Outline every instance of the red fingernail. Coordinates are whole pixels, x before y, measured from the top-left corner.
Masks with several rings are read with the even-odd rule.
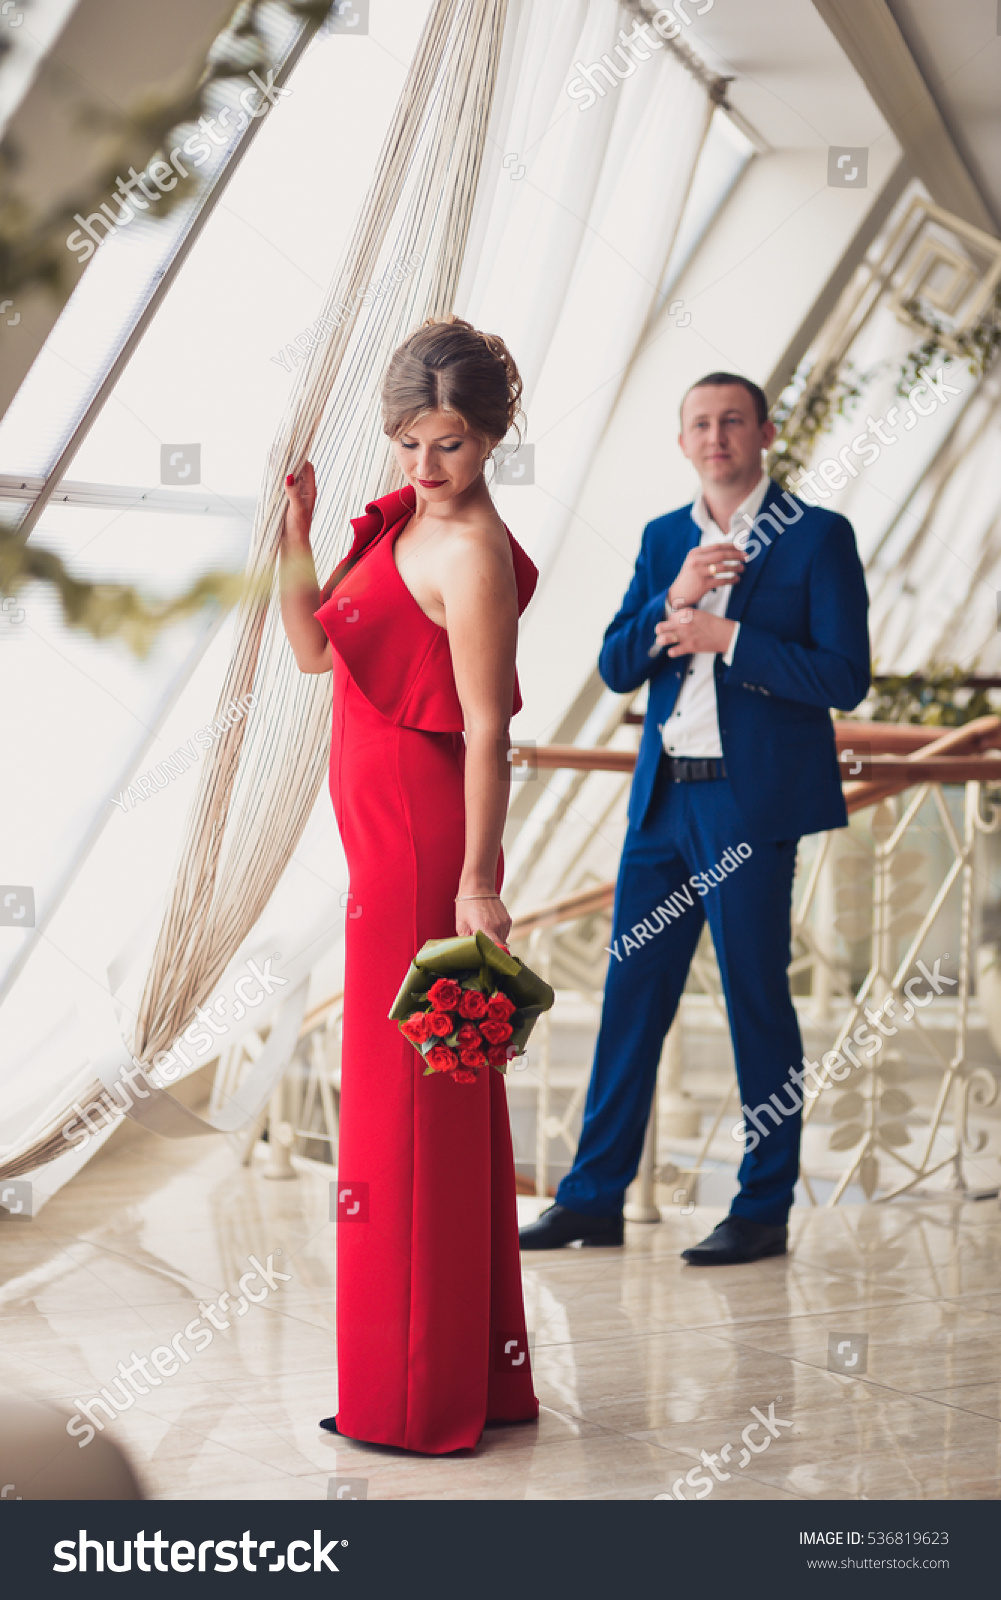
[[[294,484],[295,480],[294,474],[289,473],[287,476],[285,481],[287,486],[290,486]]]

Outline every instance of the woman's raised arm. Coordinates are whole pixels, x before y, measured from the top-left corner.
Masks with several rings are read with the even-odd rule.
[[[297,476],[286,479],[287,504],[280,546],[280,600],[283,625],[297,663],[303,673],[317,674],[332,670],[331,648],[326,634],[314,615],[322,600],[310,545],[310,529],[316,498],[315,476],[312,464],[306,461]]]

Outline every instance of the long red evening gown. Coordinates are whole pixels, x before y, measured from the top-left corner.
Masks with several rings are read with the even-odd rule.
[[[504,1078],[492,1067],[479,1071],[475,1085],[459,1085],[445,1074],[423,1076],[423,1061],[386,1016],[415,952],[426,940],[454,935],[457,890],[464,850],[463,725],[446,631],[428,619],[394,565],[394,544],[416,506],[412,488],[375,501],[354,524],[356,563],[333,588],[328,584],[316,615],[331,641],[333,666],[332,800],[349,867],[338,1176],[337,1299],[338,1432],[359,1440],[437,1454],[475,1446],[487,1421],[532,1419],[538,1413],[527,1346],[518,1243],[513,1156]],[[521,613],[535,588],[537,569],[511,537]]]

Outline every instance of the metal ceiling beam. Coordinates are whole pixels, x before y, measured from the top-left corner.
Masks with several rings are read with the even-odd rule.
[[[78,419],[47,476],[44,484],[18,528],[21,538],[28,540],[43,510],[100,414],[214,211],[225,190],[267,118],[252,119],[233,147],[228,159],[196,206],[187,227],[178,239],[144,305],[115,353],[82,414]],[[273,83],[278,89],[285,85],[320,25],[317,18],[303,24],[273,77]]]
[[[930,90],[885,0],[813,0],[813,5],[856,70],[900,144],[913,169],[935,201],[958,216],[996,237],[999,231],[998,223],[954,142]]]
[[[253,523],[258,498],[249,496],[227,496],[200,489],[145,488],[102,484],[64,479],[57,482],[46,495],[47,503],[117,511],[139,510],[174,514],[215,516]],[[0,502],[33,503],[48,485],[49,479],[43,476],[0,473]]]
[[[913,176],[907,157],[900,160],[889,176],[780,357],[763,387],[771,406],[791,380],[868,250],[885,225],[891,213]]]
[[[48,49],[3,131],[3,197],[13,217],[22,209],[31,226],[43,226],[45,218],[58,218],[68,199],[88,194],[125,138],[140,171],[153,151],[154,142],[140,126],[141,108],[195,89],[211,46],[234,12],[234,0],[171,0],[168,10],[161,0],[79,0],[55,41]],[[0,380],[0,412],[5,412],[86,266],[65,245],[66,221],[55,220],[46,225],[45,240],[65,264],[59,283],[33,285],[16,295],[17,333],[8,332],[8,319],[2,319],[3,376]],[[98,123],[98,113],[123,124],[118,134]],[[30,9],[22,32],[27,35],[31,26]],[[11,36],[16,50],[20,34]]]

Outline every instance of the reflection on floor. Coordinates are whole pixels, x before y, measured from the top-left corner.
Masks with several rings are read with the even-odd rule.
[[[312,1169],[281,1183],[236,1166],[225,1141],[173,1143],[144,1137],[98,1158],[35,1219],[0,1221],[0,1390],[58,1398],[75,1411],[113,1381],[119,1364],[171,1343],[188,1356],[107,1426],[130,1452],[152,1498],[308,1499],[367,1494],[368,1498],[692,1499],[995,1498],[1001,1489],[1001,1222],[997,1202],[917,1201],[880,1208],[794,1212],[792,1255],[750,1267],[696,1271],[681,1264],[677,1251],[709,1230],[718,1212],[671,1213],[660,1226],[628,1225],[625,1251],[566,1251],[523,1257],[536,1382],[543,1409],[538,1425],[491,1428],[475,1452],[430,1460],[321,1434],[315,1419],[334,1411],[333,1238],[327,1181]],[[237,1317],[240,1277],[253,1269],[251,1258],[276,1269],[271,1290]],[[231,1323],[205,1340],[212,1319]]]

